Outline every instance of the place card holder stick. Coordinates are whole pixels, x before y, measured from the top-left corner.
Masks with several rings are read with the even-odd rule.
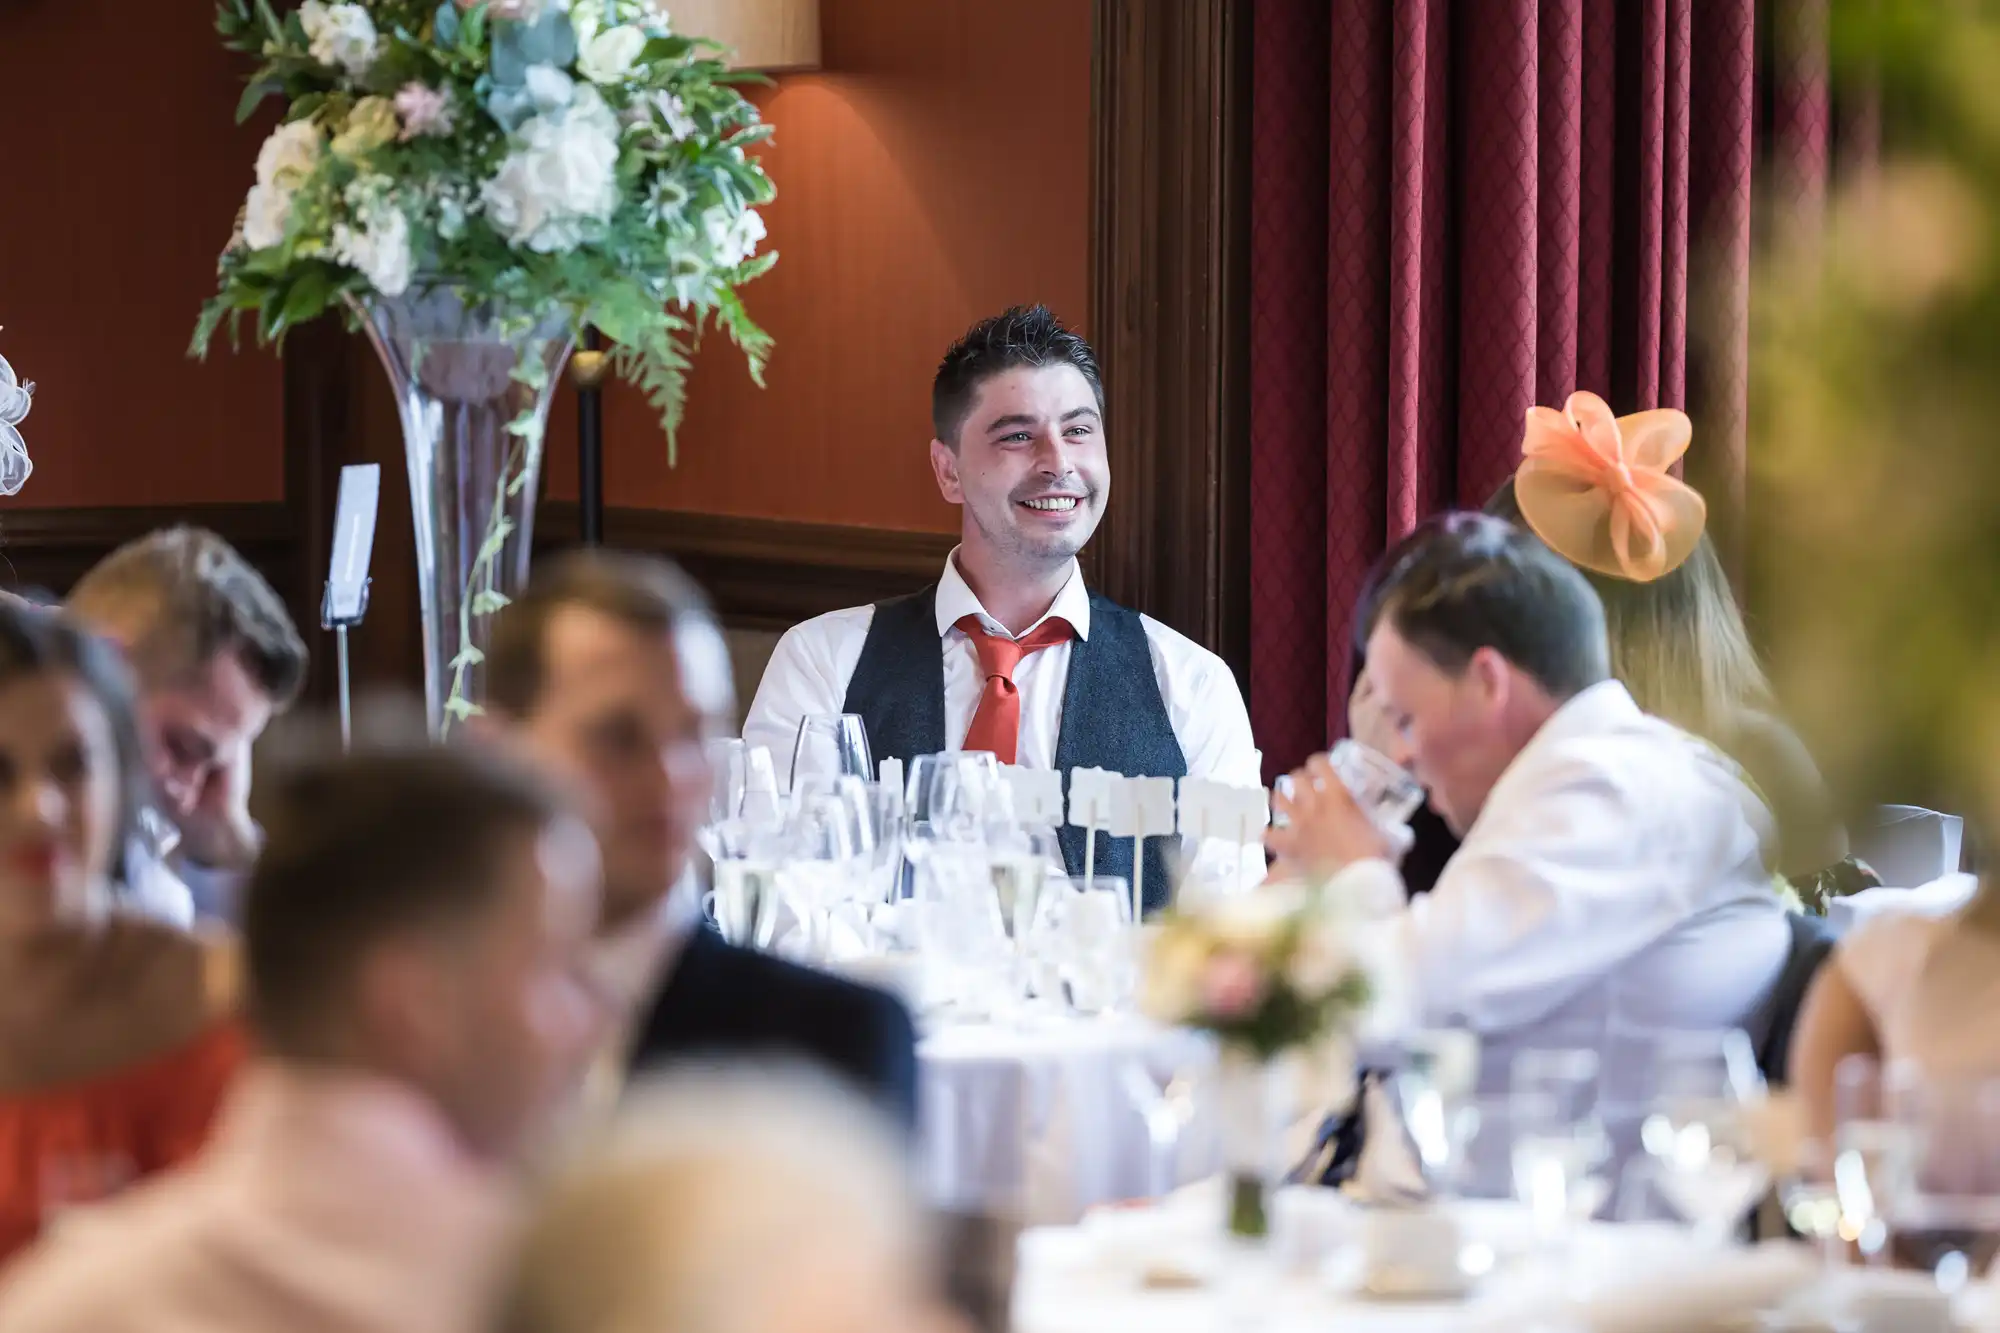
[[[336,633],[339,720],[343,750],[351,748],[352,722],[352,694],[347,630],[362,623],[367,607],[371,580],[368,573],[377,518],[380,483],[380,464],[371,463],[345,466],[341,472],[329,565],[322,605],[322,627]]]
[[[1085,857],[1084,876],[1086,891],[1094,885],[1096,834],[1107,827],[1111,814],[1113,780],[1119,776],[1101,768],[1072,769],[1070,776],[1068,811],[1069,825],[1085,829]]]
[[[1173,779],[1161,777],[1122,777],[1114,779],[1112,786],[1112,811],[1109,832],[1113,836],[1133,839],[1133,873],[1130,889],[1132,901],[1132,920],[1136,924],[1143,920],[1145,859],[1146,838],[1171,835],[1175,830],[1175,796]]]

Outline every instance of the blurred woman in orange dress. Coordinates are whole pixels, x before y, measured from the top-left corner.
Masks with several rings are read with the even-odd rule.
[[[69,625],[58,613],[0,598],[0,1260],[29,1243],[56,1211],[98,1199],[196,1152],[241,1052],[232,946],[120,912],[117,860],[137,817],[145,774],[125,671],[114,649]]]

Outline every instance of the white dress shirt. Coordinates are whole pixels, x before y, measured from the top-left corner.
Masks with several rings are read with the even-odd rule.
[[[1790,935],[1765,857],[1775,835],[1772,817],[1730,762],[1670,724],[1641,712],[1621,684],[1608,681],[1583,691],[1558,709],[1503,773],[1432,892],[1404,905],[1400,879],[1381,861],[1352,866],[1341,877],[1385,914],[1384,933],[1395,970],[1409,986],[1413,1019],[1427,1026],[1468,1026],[1482,1038],[1481,1083],[1504,1088],[1514,1051],[1587,1047],[1602,1054],[1607,1103],[1622,1098],[1625,1059],[1651,1031],[1742,1027],[1752,1019],[1786,961]]]
[[[1254,745],[1247,711],[1233,674],[1219,657],[1150,617],[1141,616],[1158,686],[1190,776],[1244,787],[1261,786],[1261,755]],[[781,773],[788,769],[801,721],[807,716],[840,714],[874,615],[872,605],[834,611],[792,628],[780,639],[742,729],[745,742],[769,749]],[[1079,639],[1088,640],[1091,628],[1088,594],[1079,566],[1072,560],[1069,577],[1046,615],[1016,637],[986,611],[959,572],[954,549],[938,585],[935,606],[937,630],[942,640],[945,731],[948,749],[960,749],[986,684],[973,641],[955,624],[967,614],[977,615],[991,634],[1024,638],[1053,616],[1067,621]],[[1067,642],[1028,654],[1013,674],[1022,704],[1017,762],[1025,768],[1053,768],[1071,650]],[[1189,877],[1215,889],[1261,881],[1265,869],[1261,845],[1238,852],[1231,844],[1186,839],[1182,850]]]

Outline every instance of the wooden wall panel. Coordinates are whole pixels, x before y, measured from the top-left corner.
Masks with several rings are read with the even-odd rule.
[[[281,370],[276,356],[252,351],[193,363],[184,355],[200,304],[213,289],[215,262],[251,178],[263,126],[236,129],[233,115],[244,72],[214,37],[211,5],[200,0],[13,0],[0,11],[0,293],[0,353],[40,387],[35,408],[24,429],[36,471],[21,495],[0,503],[0,532],[16,508],[238,503],[282,499]]]

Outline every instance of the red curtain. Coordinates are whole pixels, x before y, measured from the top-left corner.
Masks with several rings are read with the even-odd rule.
[[[1344,730],[1351,609],[1377,554],[1431,511],[1482,505],[1516,464],[1525,410],[1590,388],[1623,413],[1661,405],[1687,408],[1697,424],[1689,477],[1708,494],[1726,540],[1742,501],[1757,16],[1756,0],[1261,0],[1254,7],[1252,301],[1252,720],[1274,773]],[[1790,188],[1813,199],[1824,182],[1826,89],[1807,72],[1823,58],[1824,0],[1784,0],[1787,34],[1821,35],[1787,82],[1782,114],[1819,127],[1819,156],[1800,154]],[[1690,348],[1691,308],[1701,311],[1702,335]]]

